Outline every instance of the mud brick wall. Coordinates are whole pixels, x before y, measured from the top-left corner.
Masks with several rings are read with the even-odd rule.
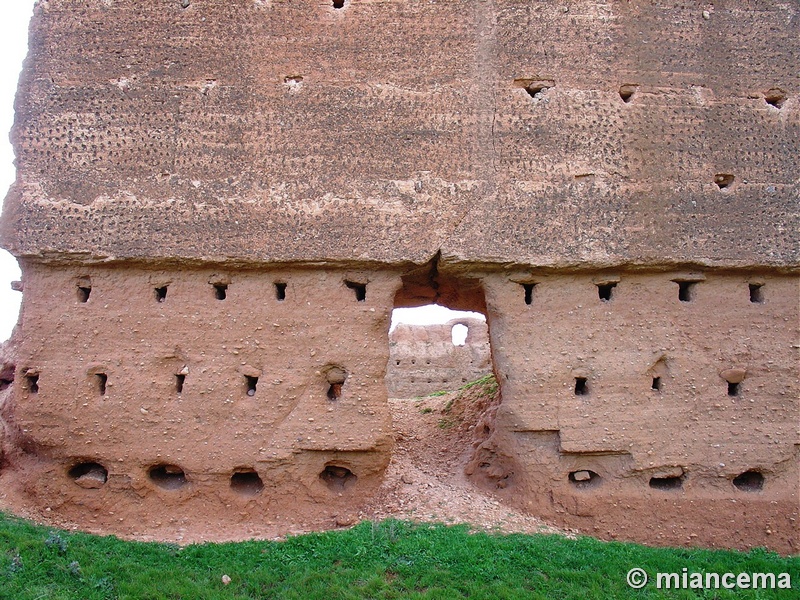
[[[605,536],[647,541],[798,550],[798,310],[800,161],[800,10],[795,3],[500,0],[295,2],[284,0],[44,0],[36,3],[12,136],[19,170],[0,219],[0,243],[22,261],[24,294],[21,322],[0,372],[3,457],[0,475],[26,506],[49,507],[68,519],[88,514],[109,531],[121,531],[120,517],[152,528],[189,518],[220,524],[297,510],[326,522],[371,494],[392,452],[385,384],[390,310],[433,302],[486,314],[502,403],[468,470],[476,483],[550,518]]]
[[[458,389],[466,383],[492,372],[488,332],[485,321],[473,318],[453,319],[445,324],[423,325],[398,324],[389,335],[390,356],[386,374],[386,385],[390,398],[409,398],[426,395],[437,391]],[[467,335],[463,345],[453,345],[453,329],[457,324],[467,327]]]

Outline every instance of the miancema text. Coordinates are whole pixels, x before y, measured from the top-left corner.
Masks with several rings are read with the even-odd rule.
[[[721,588],[730,589],[792,589],[790,573],[775,574],[771,573],[726,573],[722,574],[712,573],[688,572],[688,568],[684,568],[681,573],[656,573],[656,587],[660,589],[717,589]]]

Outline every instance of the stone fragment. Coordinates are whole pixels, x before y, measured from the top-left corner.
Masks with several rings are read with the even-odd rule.
[[[720,372],[720,376],[725,380],[730,383],[736,384],[741,382],[745,379],[746,375],[746,369],[742,368],[730,368]]]

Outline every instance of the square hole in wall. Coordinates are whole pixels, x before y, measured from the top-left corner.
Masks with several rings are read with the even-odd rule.
[[[678,299],[682,302],[692,302],[695,298],[697,285],[698,281],[682,280],[674,282],[678,284]]]
[[[366,297],[366,292],[367,284],[350,281],[346,279],[345,285],[354,292],[357,301],[361,302],[365,301]]]
[[[24,379],[26,388],[30,394],[37,394],[39,391],[39,373],[27,373]]]
[[[212,284],[214,292],[214,297],[218,300],[225,300],[227,297],[227,293],[228,285],[223,283],[216,283]]]
[[[749,294],[751,303],[764,303],[763,288],[763,284],[757,283],[749,283]]]

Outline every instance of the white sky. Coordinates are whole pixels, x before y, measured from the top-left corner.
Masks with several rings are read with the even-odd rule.
[[[13,162],[14,158],[8,135],[13,123],[13,103],[22,62],[27,52],[27,29],[35,0],[0,0],[0,46],[2,53],[0,64],[0,197],[4,198],[15,177]],[[11,290],[9,282],[20,279],[20,272],[15,259],[6,250],[0,250],[0,341],[6,340],[10,335],[18,316],[21,294]],[[451,311],[443,307],[434,305],[415,309],[396,309],[393,314],[392,326],[399,322],[418,324],[442,323],[459,316],[484,317],[480,314]]]
[[[22,62],[27,52],[27,36],[28,22],[32,13],[33,0],[0,0],[0,47],[2,51],[2,60],[0,60],[0,197],[4,197],[15,176],[13,163],[14,157],[8,137],[13,121],[13,102]],[[20,272],[15,260],[6,250],[0,250],[0,342],[8,338],[17,319],[22,294],[11,290],[9,282],[20,279]]]

